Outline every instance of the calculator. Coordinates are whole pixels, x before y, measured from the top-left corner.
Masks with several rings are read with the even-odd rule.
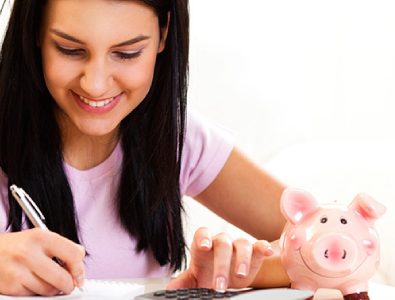
[[[224,299],[247,300],[312,300],[314,293],[310,291],[292,289],[288,288],[257,289],[230,290],[223,292],[219,292],[212,289],[202,288],[179,288],[181,289],[165,290],[160,290],[149,293],[146,293],[135,297],[135,299],[144,300],[200,300],[198,299],[207,300]]]

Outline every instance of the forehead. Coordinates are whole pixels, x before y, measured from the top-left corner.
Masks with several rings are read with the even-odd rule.
[[[74,34],[83,39],[99,40],[104,37],[114,37],[130,38],[131,35],[146,34],[151,34],[159,28],[157,17],[153,9],[140,1],[92,0],[49,0],[44,8],[43,27],[44,32],[48,28],[63,30],[70,34]]]

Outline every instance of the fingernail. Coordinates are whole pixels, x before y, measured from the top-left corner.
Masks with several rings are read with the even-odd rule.
[[[226,286],[226,279],[222,276],[220,276],[216,278],[216,285],[215,287],[216,291],[221,292],[225,292]]]
[[[211,247],[211,243],[209,239],[207,238],[203,238],[200,245],[201,245],[202,248],[207,248],[207,249]]]
[[[84,275],[82,274],[80,275],[79,275],[76,277],[74,279],[75,286],[76,286],[81,288],[83,286],[84,282]]]
[[[237,271],[237,275],[243,277],[245,277],[247,274],[247,265],[245,263],[241,263],[243,264],[240,264]]]
[[[271,256],[274,252],[272,248],[273,247],[268,247],[265,251],[265,255],[267,256]]]

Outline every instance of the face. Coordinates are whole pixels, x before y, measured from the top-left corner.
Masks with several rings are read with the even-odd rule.
[[[62,129],[76,129],[79,134],[90,136],[103,136],[116,133],[122,119],[137,107],[147,94],[151,85],[157,54],[164,49],[165,38],[161,38],[158,19],[152,9],[138,1],[91,0],[87,1],[71,0],[49,0],[45,9],[41,35],[40,45],[42,53],[43,69],[46,84],[57,105],[57,116]]]

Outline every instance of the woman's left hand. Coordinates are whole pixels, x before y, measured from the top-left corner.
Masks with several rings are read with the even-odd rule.
[[[222,233],[212,236],[207,228],[200,228],[195,233],[191,248],[191,258],[189,268],[168,284],[167,289],[184,288],[212,288],[218,291],[224,291],[228,288],[241,288],[250,286],[258,272],[265,257],[274,254],[269,242],[262,240],[252,243],[245,239],[232,240],[229,235]]]

